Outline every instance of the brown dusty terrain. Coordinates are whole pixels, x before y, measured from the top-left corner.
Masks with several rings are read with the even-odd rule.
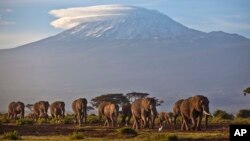
[[[111,128],[105,127],[98,125],[85,125],[81,126],[73,124],[57,125],[45,124],[37,125],[39,124],[27,125],[23,125],[19,126],[14,124],[4,124],[0,125],[0,135],[5,133],[8,132],[16,130],[24,136],[42,136],[69,135],[76,131],[79,132],[83,132],[85,136],[92,137],[107,137],[110,135],[115,132],[116,128]],[[210,125],[206,131],[205,130],[199,131],[197,132],[229,132],[229,125],[223,124],[212,124],[214,125]],[[178,133],[183,132],[178,129],[176,131],[175,129],[171,127],[167,127],[161,132],[174,132]],[[139,132],[141,131],[146,132],[158,132],[158,128],[154,128],[156,129],[140,129]],[[195,132],[193,131],[184,131],[188,133],[191,132]]]

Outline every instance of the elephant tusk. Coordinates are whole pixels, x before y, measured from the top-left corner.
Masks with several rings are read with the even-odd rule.
[[[207,111],[203,110],[203,113],[210,116],[212,114],[205,112]]]

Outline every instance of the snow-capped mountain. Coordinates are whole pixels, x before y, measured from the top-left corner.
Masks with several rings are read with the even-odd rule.
[[[105,5],[100,6],[77,8],[68,9],[68,10],[51,11],[51,13],[60,18],[51,23],[56,27],[67,27],[67,30],[54,36],[35,42],[12,49],[4,50],[0,50],[0,83],[1,107],[6,107],[9,101],[20,100],[29,103],[42,99],[51,101],[58,100],[64,100],[69,108],[72,101],[79,97],[87,97],[89,100],[95,96],[106,93],[125,93],[133,91],[149,92],[153,96],[165,101],[163,108],[170,112],[172,104],[178,99],[187,97],[196,94],[202,94],[208,96],[210,100],[212,110],[219,108],[234,111],[240,108],[244,108],[248,105],[249,101],[242,96],[241,91],[246,87],[250,85],[250,68],[249,64],[250,56],[250,40],[237,34],[230,34],[220,31],[207,33],[188,28],[165,15],[157,11],[132,6],[120,5]],[[70,17],[73,12],[75,17]]]
[[[160,13],[156,11],[144,9],[145,8],[131,7],[125,6],[122,8],[130,10],[123,11],[119,11],[118,14],[114,14],[111,16],[102,16],[101,19],[98,15],[99,20],[95,19],[89,20],[62,33],[57,36],[63,39],[71,37],[85,39],[93,38],[124,39],[159,39],[176,38],[184,36],[196,36],[196,34],[202,34],[202,33],[186,27],[174,21],[167,16]]]

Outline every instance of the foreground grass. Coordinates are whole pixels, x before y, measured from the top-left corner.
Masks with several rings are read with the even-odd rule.
[[[97,138],[85,137],[81,140],[98,141],[107,141],[111,140],[120,141],[126,140],[124,141],[135,141],[139,140],[144,141],[172,141],[177,139],[178,140],[214,140],[212,141],[221,140],[228,140],[229,134],[227,131],[219,132],[213,131],[215,132],[163,132],[159,133],[157,132],[153,133],[145,132],[139,132],[138,136],[137,136],[133,138],[120,138],[113,136],[114,137]],[[22,136],[22,141],[34,141],[43,140],[52,141],[57,140],[64,141],[73,140],[69,137],[71,136]],[[2,138],[2,136],[0,136],[1,140]]]

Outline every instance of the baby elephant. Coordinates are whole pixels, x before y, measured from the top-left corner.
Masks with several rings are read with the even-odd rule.
[[[55,101],[57,102],[53,102],[50,106],[50,110],[52,118],[60,118],[60,117],[64,118],[65,116],[65,103],[62,101]]]
[[[159,114],[160,126],[165,126],[167,123],[167,125],[171,125],[170,120],[169,121],[170,117],[169,114],[166,112],[160,112]]]

